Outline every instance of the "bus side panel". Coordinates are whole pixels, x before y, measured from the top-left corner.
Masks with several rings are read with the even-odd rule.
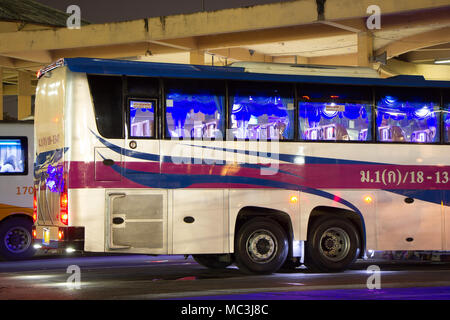
[[[444,198],[443,215],[444,221],[443,225],[444,239],[444,250],[449,251],[450,251],[450,191],[446,191]]]
[[[72,214],[71,217],[71,224],[74,226],[83,226],[85,230],[84,250],[88,252],[105,252],[105,220],[104,216],[105,210],[105,189],[69,189],[69,206]]]
[[[225,240],[228,233],[228,220],[225,203],[225,190],[221,189],[194,189],[184,190],[178,189],[173,191],[173,239],[172,243],[173,247],[173,254],[195,254],[224,253],[228,253],[228,244]]]
[[[230,252],[234,252],[234,246],[235,228],[239,213],[244,207],[257,207],[271,209],[283,212],[289,215],[294,235],[293,241],[303,240],[300,236],[300,211],[301,201],[290,201],[291,197],[296,197],[300,200],[300,192],[291,190],[258,189],[233,189],[229,191],[229,223],[230,227],[229,234],[229,242]]]
[[[315,208],[322,207],[338,208],[351,211],[357,214],[362,221],[363,230],[360,231],[365,240],[367,249],[375,249],[376,245],[376,230],[375,226],[376,214],[376,206],[374,200],[368,203],[363,201],[364,197],[371,196],[374,198],[375,191],[371,190],[360,191],[350,190],[322,190],[319,192],[324,192],[332,196],[332,199],[328,199],[324,197],[310,193],[302,192],[300,197],[301,209],[301,240],[307,240],[308,228],[308,223],[312,212]]]

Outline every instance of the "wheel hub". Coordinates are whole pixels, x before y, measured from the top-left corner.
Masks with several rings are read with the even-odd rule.
[[[247,242],[247,251],[249,256],[254,262],[261,263],[266,263],[272,260],[277,249],[275,236],[270,232],[266,230],[258,230],[252,234],[249,238]]]
[[[31,243],[31,239],[29,233],[25,228],[21,227],[14,227],[9,230],[6,234],[4,240],[5,245],[8,250],[13,253],[19,253],[23,252],[28,249]]]
[[[343,229],[339,228],[328,228],[322,235],[320,242],[320,251],[324,257],[330,260],[335,261],[339,261],[343,259],[347,256],[350,249],[350,238],[348,234]]]

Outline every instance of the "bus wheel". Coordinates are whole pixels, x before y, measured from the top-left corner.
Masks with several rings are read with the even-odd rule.
[[[274,220],[262,218],[255,218],[246,222],[239,230],[235,239],[235,251],[236,263],[240,270],[245,273],[268,274],[275,272],[282,266],[286,259],[289,247],[287,235],[280,225]]]
[[[193,255],[193,259],[198,263],[203,266],[212,269],[224,269],[227,267],[232,264],[232,262],[231,255],[227,254],[204,254],[200,255]]]
[[[33,224],[31,220],[23,217],[12,217],[0,223],[0,256],[7,260],[20,260],[30,258],[35,254],[35,250],[32,244],[32,237],[31,233]]]
[[[306,254],[305,265],[310,269],[315,271],[330,272],[339,272],[348,268],[356,259],[359,253],[360,247],[359,235],[355,226],[348,220],[343,218],[329,217],[325,217],[315,222],[309,233],[308,240],[306,243]]]

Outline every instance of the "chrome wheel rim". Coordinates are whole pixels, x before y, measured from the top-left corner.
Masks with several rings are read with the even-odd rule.
[[[347,232],[340,228],[336,227],[331,227],[326,230],[322,235],[319,242],[319,250],[323,257],[334,262],[340,261],[344,259],[348,254],[350,250],[351,243],[350,238]]]
[[[31,236],[27,229],[23,227],[19,226],[15,226],[8,230],[5,235],[4,240],[5,247],[12,253],[16,254],[21,253],[25,251],[30,247],[31,243]]]
[[[277,244],[276,237],[271,232],[267,230],[262,229],[256,231],[251,234],[247,241],[246,246],[248,255],[253,262],[260,263],[267,263],[274,259],[275,255],[277,251]]]

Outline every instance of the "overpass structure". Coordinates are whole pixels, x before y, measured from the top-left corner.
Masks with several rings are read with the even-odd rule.
[[[436,65],[438,61],[450,58],[450,0],[411,0],[407,1],[379,0],[297,0],[247,7],[149,18],[130,21],[101,24],[83,23],[81,29],[70,29],[66,27],[67,14],[48,8],[30,0],[0,0],[0,118],[3,113],[3,96],[17,96],[17,116],[20,120],[32,114],[32,97],[36,83],[34,75],[38,69],[59,58],[78,57],[108,58],[198,64],[227,65],[236,61],[269,62],[372,67],[383,76],[402,74],[422,75],[428,79],[450,80],[450,63]],[[377,18],[372,10],[374,3],[379,9],[379,28],[375,28],[366,20]],[[381,63],[380,57],[386,57],[386,62]]]

